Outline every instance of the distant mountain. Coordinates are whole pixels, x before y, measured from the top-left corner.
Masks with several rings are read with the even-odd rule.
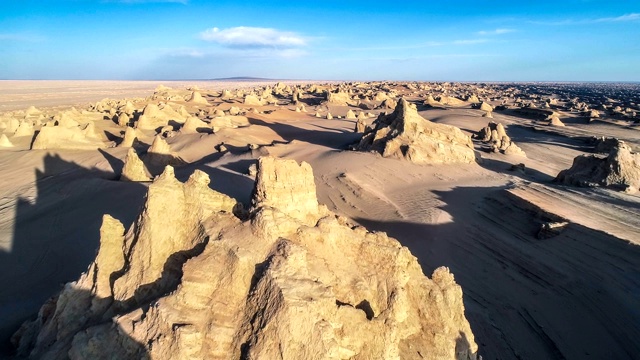
[[[209,80],[218,81],[269,81],[274,80],[276,79],[264,78],[256,77],[252,77],[238,76],[240,77],[235,77],[219,78],[211,79]]]

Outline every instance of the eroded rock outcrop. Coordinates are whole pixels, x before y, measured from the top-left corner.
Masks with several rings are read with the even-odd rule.
[[[355,149],[363,151],[375,151],[381,153],[385,157],[403,158],[419,164],[466,163],[472,163],[475,159],[473,147],[470,137],[466,135],[458,128],[452,126],[430,122],[419,115],[416,109],[404,99],[400,99],[396,108],[391,115],[380,115],[373,124],[373,128],[365,134]]]
[[[128,152],[125,158],[124,164],[120,180],[125,181],[137,182],[141,182],[150,181],[151,177],[142,161],[138,156],[134,148],[129,148]]]
[[[489,151],[502,153],[508,155],[526,156],[525,152],[513,142],[506,132],[502,124],[491,121],[488,125],[476,133],[474,134],[474,138],[479,140],[489,145]]]
[[[94,149],[107,147],[109,145],[94,137],[87,136],[87,133],[78,127],[48,126],[41,128],[32,145],[32,149]]]
[[[619,142],[617,146],[611,150],[608,156],[604,157],[595,155],[582,155],[575,157],[571,168],[561,171],[555,179],[558,182],[569,185],[589,187],[600,186],[613,188],[632,193],[637,192],[640,187],[640,153],[635,153],[631,151],[630,147],[623,142]]]
[[[308,164],[263,157],[259,162],[250,218],[245,220],[235,201],[210,189],[207,175],[197,171],[184,185],[176,180],[170,167],[150,186],[143,212],[125,234],[122,224],[106,215],[103,222],[100,249],[96,259],[78,281],[66,285],[62,292],[42,308],[36,320],[26,323],[13,338],[20,355],[52,359],[152,358],[157,359],[222,359],[237,358],[260,359],[476,359],[477,346],[464,313],[461,290],[447,268],[437,268],[429,280],[408,249],[383,233],[371,233],[360,227],[355,227],[317,203],[312,171]]]
[[[14,147],[14,144],[9,140],[5,134],[1,134],[0,137],[0,147],[8,148],[10,147]]]

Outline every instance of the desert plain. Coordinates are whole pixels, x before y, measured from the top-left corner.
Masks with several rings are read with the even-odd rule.
[[[564,359],[634,359],[640,354],[640,141],[640,84],[624,83],[307,82],[266,80],[262,81],[136,82],[104,81],[0,81],[0,355],[18,358],[211,358]]]

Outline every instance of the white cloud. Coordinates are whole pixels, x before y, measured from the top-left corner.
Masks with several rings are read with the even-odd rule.
[[[626,14],[621,16],[615,17],[607,17],[596,19],[592,22],[618,22],[635,21],[640,20],[640,13],[629,13],[631,14]]]
[[[615,17],[607,17],[587,19],[566,19],[554,21],[529,21],[530,23],[538,25],[560,26],[563,25],[583,25],[587,24],[608,23],[612,23],[631,22],[640,20],[640,13],[631,13]]]
[[[243,48],[265,48],[269,47],[280,48],[295,48],[302,47],[307,45],[307,40],[303,37],[293,32],[282,31],[271,28],[249,27],[242,26],[225,29],[220,29],[216,27],[203,31],[200,35],[201,39],[223,45],[228,47]]]
[[[477,32],[478,35],[486,36],[487,35],[500,35],[509,33],[517,31],[515,29],[505,28],[498,28],[494,30],[482,31]]]

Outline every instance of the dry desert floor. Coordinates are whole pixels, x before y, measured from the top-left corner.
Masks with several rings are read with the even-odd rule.
[[[212,82],[0,81],[0,134],[4,134],[13,147],[0,147],[0,339],[5,354],[10,354],[9,338],[24,321],[33,318],[42,304],[61,289],[62,284],[77,279],[95,257],[102,217],[106,212],[129,226],[140,211],[149,182],[119,182],[128,148],[120,146],[126,127],[134,127],[147,104],[169,104],[175,113],[184,114],[182,121],[164,121],[170,127],[138,126],[134,148],[143,156],[158,134],[169,144],[177,178],[183,182],[196,168],[211,176],[210,187],[249,206],[255,179],[249,170],[259,157],[267,155],[308,162],[313,169],[319,202],[330,210],[372,231],[384,231],[409,249],[427,275],[439,266],[447,266],[463,290],[465,311],[483,359],[633,359],[640,353],[640,202],[639,193],[604,186],[580,187],[553,182],[560,171],[571,167],[576,156],[595,153],[592,137],[615,137],[635,151],[640,150],[640,130],[634,110],[635,101],[598,95],[599,88],[560,84],[376,83]],[[505,154],[474,138],[475,161],[468,163],[417,164],[407,158],[385,157],[376,152],[352,150],[364,134],[354,131],[358,122],[370,126],[381,112],[391,113],[401,98],[414,105],[421,116],[435,123],[455,126],[470,136],[486,127],[490,120],[502,124],[511,140],[527,155]],[[82,147],[70,140],[32,150],[39,132],[49,122],[61,121],[70,117],[83,131],[92,122],[92,145]],[[122,125],[117,122],[125,97],[134,107]],[[189,115],[203,121],[191,131],[180,130]],[[15,137],[16,125],[27,120],[34,127]],[[546,116],[552,112],[566,126],[552,126]],[[601,105],[598,118],[584,113]],[[331,94],[347,94],[346,100],[333,98]],[[149,166],[151,177],[160,171]],[[482,102],[492,109],[480,108]]]

